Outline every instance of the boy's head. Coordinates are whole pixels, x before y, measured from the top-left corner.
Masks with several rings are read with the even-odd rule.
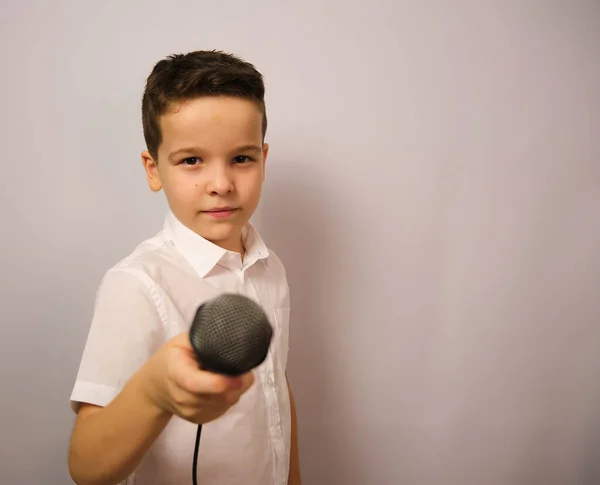
[[[155,191],[164,190],[171,210],[182,223],[203,237],[229,250],[241,252],[241,231],[257,207],[261,193],[268,147],[264,142],[267,125],[264,98],[265,90],[261,74],[251,65],[231,55],[214,51],[198,51],[187,54],[171,56],[157,63],[148,78],[142,102],[143,130],[147,148],[142,157],[150,188]]]

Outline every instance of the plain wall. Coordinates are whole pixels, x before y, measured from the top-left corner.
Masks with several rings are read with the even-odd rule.
[[[163,197],[147,190],[139,154],[144,148],[139,114],[144,81],[156,61],[171,53],[214,48],[233,52],[254,63],[266,76],[270,153],[264,198],[254,221],[286,265],[292,291],[290,374],[298,405],[302,472],[305,485],[590,485],[600,483],[600,10],[598,1],[319,1],[285,2],[43,1],[2,0],[0,18],[0,129],[2,164],[0,199],[2,205],[0,367],[0,481],[1,485],[70,484],[65,456],[73,417],[68,401],[89,326],[95,293],[103,273],[141,240],[159,231],[166,209]]]

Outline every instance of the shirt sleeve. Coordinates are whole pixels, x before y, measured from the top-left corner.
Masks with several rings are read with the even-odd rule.
[[[111,269],[105,275],[97,292],[93,316],[70,401],[72,409],[77,413],[82,402],[105,407],[118,394],[130,378],[162,344],[164,339],[164,329],[152,290],[144,279],[133,270],[127,269]]]

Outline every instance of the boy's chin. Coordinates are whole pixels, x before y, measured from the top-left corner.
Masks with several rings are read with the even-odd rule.
[[[220,223],[210,227],[201,227],[197,232],[205,239],[217,245],[222,246],[226,245],[237,244],[241,242],[241,237],[242,229],[237,224],[225,223]]]

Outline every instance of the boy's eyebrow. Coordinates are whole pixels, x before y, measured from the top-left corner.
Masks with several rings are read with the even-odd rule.
[[[192,146],[190,147],[186,147],[178,149],[170,153],[169,157],[168,157],[171,161],[177,156],[184,153],[198,153],[204,151],[200,147],[196,146]],[[250,144],[246,145],[243,145],[235,149],[234,152],[242,152],[249,151],[258,152],[262,152],[262,148],[257,145]]]
[[[178,155],[185,153],[191,154],[192,153],[197,153],[201,151],[200,147],[194,146],[190,146],[192,147],[186,147],[178,149],[170,153],[169,157],[168,157],[171,161]]]
[[[248,145],[244,145],[239,147],[235,150],[236,152],[251,151],[258,152],[262,152],[262,148],[261,147],[257,145],[250,144]]]

